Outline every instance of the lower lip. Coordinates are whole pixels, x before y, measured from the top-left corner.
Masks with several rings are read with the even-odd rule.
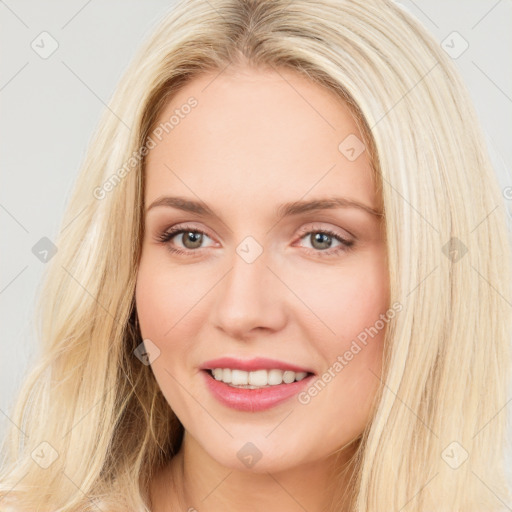
[[[202,369],[207,386],[217,400],[223,404],[231,408],[242,411],[254,412],[266,410],[288,400],[298,393],[312,381],[314,375],[310,375],[299,381],[288,384],[283,384],[256,389],[236,388],[215,379],[211,375],[208,371]]]

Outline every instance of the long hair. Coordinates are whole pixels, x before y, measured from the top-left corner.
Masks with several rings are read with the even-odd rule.
[[[37,328],[41,349],[13,407],[0,478],[0,511],[11,502],[21,510],[84,511],[149,511],[148,485],[157,468],[169,461],[179,448],[184,429],[160,391],[149,366],[136,356],[141,337],[135,309],[134,294],[143,230],[144,155],[160,112],[169,99],[188,81],[206,71],[221,71],[245,63],[258,68],[291,69],[333,92],[347,102],[363,130],[384,205],[391,301],[401,303],[402,311],[387,324],[382,369],[374,413],[361,438],[352,483],[354,512],[378,512],[396,510],[468,512],[495,511],[511,499],[505,476],[507,386],[510,375],[511,293],[511,259],[506,217],[497,182],[469,96],[449,56],[419,23],[389,0],[187,0],[175,5],[140,49],[121,80],[95,132],[67,207],[56,243],[58,251],[49,262],[39,300]]]

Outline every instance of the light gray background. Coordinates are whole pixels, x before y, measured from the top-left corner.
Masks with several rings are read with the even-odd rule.
[[[1,252],[0,289],[1,348],[0,367],[0,434],[3,438],[14,393],[18,389],[29,362],[35,358],[37,350],[32,321],[35,296],[45,265],[32,254],[31,247],[44,236],[55,239],[68,196],[85,154],[92,132],[122,73],[139,45],[173,2],[168,0],[74,0],[43,2],[24,0],[0,0],[0,46],[2,53],[0,63],[0,158],[3,182],[0,191]],[[512,83],[511,51],[512,45],[512,0],[398,0],[400,4],[418,18],[440,43],[455,30],[468,42],[469,48],[455,60],[475,101],[502,189],[511,185]],[[30,45],[44,30],[58,42],[58,48],[48,59],[42,59]],[[510,415],[511,401],[498,413]],[[506,204],[512,210],[512,200]]]

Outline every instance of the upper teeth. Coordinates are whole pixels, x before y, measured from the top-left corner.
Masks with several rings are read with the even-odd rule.
[[[228,384],[237,385],[246,385],[260,387],[270,385],[278,385],[283,383],[290,383],[304,379],[307,375],[307,372],[296,372],[288,370],[284,371],[277,369],[272,369],[268,370],[264,369],[249,372],[237,369],[221,368],[216,368],[212,370],[214,378]]]

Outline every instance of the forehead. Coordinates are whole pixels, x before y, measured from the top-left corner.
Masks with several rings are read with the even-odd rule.
[[[347,158],[339,143],[363,139],[351,112],[345,103],[332,92],[290,70],[264,71],[250,68],[203,74],[190,81],[171,99],[160,114],[156,127],[161,126],[158,137],[151,135],[156,145],[149,151],[146,161],[146,204],[163,194],[184,195],[201,199],[224,210],[227,204],[249,210],[297,199],[341,195],[375,207],[379,203],[371,177],[372,172],[367,152],[363,151],[355,160]]]

